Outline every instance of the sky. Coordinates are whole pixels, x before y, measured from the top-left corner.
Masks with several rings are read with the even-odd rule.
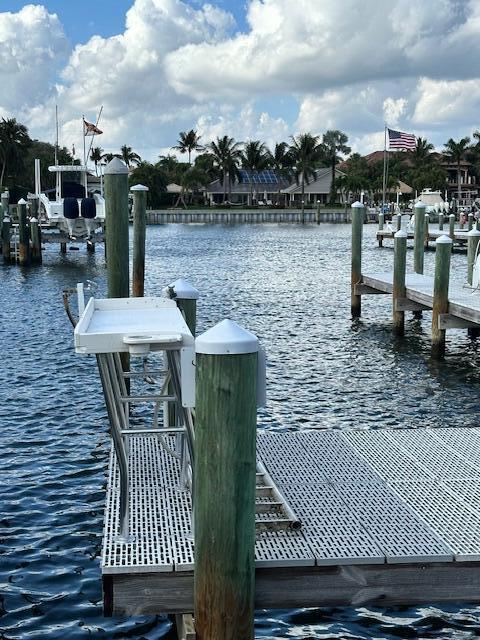
[[[0,0],[0,117],[15,117],[27,126],[32,137],[54,142],[54,111],[58,104],[61,145],[82,148],[82,117],[95,122],[100,106],[104,106],[99,127],[105,132],[94,141],[106,151],[116,151],[126,143],[144,158],[153,161],[176,145],[179,132],[195,128],[205,143],[225,133],[240,141],[260,139],[269,145],[306,131],[319,134],[333,128],[346,132],[353,151],[364,153],[383,148],[384,125],[428,138],[439,150],[450,136],[457,140],[480,128],[480,0],[209,0],[47,0],[28,4],[20,0]]]

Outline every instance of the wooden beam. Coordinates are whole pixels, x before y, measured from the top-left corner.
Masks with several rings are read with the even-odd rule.
[[[196,640],[196,635],[193,616],[190,614],[180,614],[175,616],[178,640]]]
[[[395,302],[395,311],[414,311],[427,310],[430,308],[420,303],[411,300],[407,298],[398,298]]]
[[[303,567],[256,569],[255,609],[335,606],[359,606],[364,604],[393,605],[418,605],[433,602],[480,602],[480,562],[426,563],[314,567]],[[193,609],[193,572],[113,575],[113,615],[147,615],[165,613],[191,613]]]
[[[439,329],[443,330],[452,329],[460,329],[479,328],[480,326],[478,323],[472,322],[452,315],[447,313],[448,314],[440,314],[438,318],[438,325]]]
[[[363,284],[359,283],[361,284],[356,284],[354,287],[354,291],[355,295],[364,295],[387,294],[388,292],[376,289],[367,285]]]

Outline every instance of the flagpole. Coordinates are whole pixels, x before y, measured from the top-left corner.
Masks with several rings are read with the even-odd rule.
[[[99,122],[103,111],[103,105],[102,105],[99,112],[96,122],[95,126],[98,127]],[[91,141],[88,153],[88,157],[90,157],[90,155],[94,140],[96,134],[94,132],[94,134]]]
[[[386,157],[387,151],[386,153],[387,139],[387,126],[385,123],[384,132],[384,156],[383,161],[384,159],[383,166],[383,182],[382,205],[382,213],[384,213],[385,206],[386,192]]]

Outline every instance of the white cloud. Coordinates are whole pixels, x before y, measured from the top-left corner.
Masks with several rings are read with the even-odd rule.
[[[392,126],[397,126],[401,117],[404,115],[408,102],[405,98],[395,99],[387,96],[383,103],[383,108],[384,118],[385,122]]]
[[[467,122],[475,124],[480,122],[480,83],[478,79],[474,80],[441,81],[424,78],[419,83],[418,91],[419,95],[413,116],[413,121],[418,124],[443,126],[444,125],[457,125]]]

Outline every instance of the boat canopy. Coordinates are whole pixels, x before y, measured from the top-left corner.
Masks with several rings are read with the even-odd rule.
[[[88,170],[85,165],[53,165],[48,167],[48,172],[87,172]]]

